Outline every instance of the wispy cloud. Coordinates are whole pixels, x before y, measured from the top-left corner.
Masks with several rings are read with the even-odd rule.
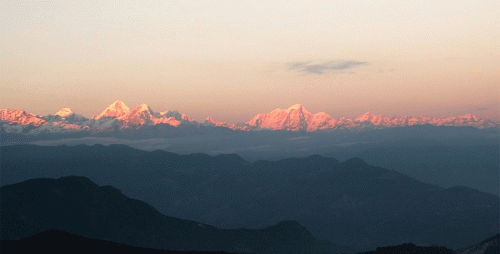
[[[488,110],[490,109],[486,108],[482,107],[484,108],[480,108],[476,109],[479,111],[483,111]]]
[[[337,60],[335,61],[331,61],[318,64],[309,62],[292,62],[287,64],[288,70],[296,70],[308,73],[315,74],[322,74],[327,71],[340,71],[357,67],[358,66],[367,64],[367,62],[353,61],[343,61]]]

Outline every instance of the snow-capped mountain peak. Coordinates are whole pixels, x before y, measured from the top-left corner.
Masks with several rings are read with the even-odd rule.
[[[181,117],[182,120],[190,122],[195,122],[195,120],[189,117],[185,114],[182,114]]]
[[[205,122],[215,125],[218,123],[219,123],[219,122],[215,120],[210,117],[206,117]]]
[[[469,113],[465,114],[467,115],[459,116],[459,117],[464,119],[468,121],[478,121],[478,120],[477,116],[473,115]]]
[[[331,125],[330,121],[331,117],[322,112],[317,116],[307,111],[303,105],[299,104],[295,104],[285,110],[278,108],[268,113],[257,115],[246,123],[248,125],[262,128],[262,129],[285,130],[296,131],[300,130],[315,131],[319,128],[324,128]]]
[[[183,116],[178,112],[177,111],[165,110],[167,111],[163,111],[159,113],[161,115],[159,116],[169,117],[173,117],[178,120],[185,120],[181,117]]]
[[[2,121],[23,125],[27,125],[38,126],[43,125],[47,123],[47,121],[38,117],[31,113],[28,113],[22,110],[18,109],[1,109],[0,112],[0,120]]]
[[[140,126],[149,126],[161,124],[165,124],[178,127],[182,123],[196,123],[193,119],[183,114],[182,115],[176,111],[170,111],[168,110],[157,113],[152,110],[148,105],[144,103],[139,105],[132,109],[132,110],[121,101],[117,100],[109,106],[100,114],[93,117],[94,120],[98,120],[103,117],[108,118],[103,121],[92,123],[102,129],[110,128],[112,126],[119,126],[120,129],[135,128],[140,128]]]
[[[133,125],[143,125],[150,122],[150,121],[157,122],[153,112],[150,107],[146,104],[143,103],[134,108],[126,117],[119,118],[120,120],[124,120],[124,121]]]
[[[293,105],[286,110],[286,111],[290,112],[288,111],[295,110],[304,110],[304,108],[302,104],[297,104]]]
[[[149,126],[158,126],[153,129],[171,126],[180,127],[187,125],[201,125],[193,119],[176,111],[169,110],[156,113],[146,104],[140,104],[132,110],[121,101],[117,100],[107,107],[104,111],[90,119],[74,114],[70,108],[63,108],[53,115],[42,116],[15,109],[0,109],[1,130],[10,133],[28,133],[32,135],[43,133],[86,131],[92,133],[113,132],[131,128],[136,129]],[[302,131],[312,132],[320,130],[353,129],[376,129],[400,127],[419,125],[450,126],[467,126],[479,128],[499,128],[500,124],[487,119],[481,119],[471,113],[460,116],[426,117],[422,115],[418,117],[406,116],[387,117],[381,114],[377,115],[368,112],[351,119],[344,117],[333,119],[326,112],[310,113],[302,104],[295,104],[285,109],[277,108],[268,113],[262,113],[258,114],[244,124],[235,124],[217,121],[209,117],[202,125],[228,128],[234,130],[243,130],[247,131],[265,129],[271,130]]]
[[[368,112],[352,119],[343,117],[337,120],[332,118],[327,114],[323,112],[319,112],[315,114],[309,112],[300,104],[296,104],[284,110],[277,108],[269,113],[264,113],[258,114],[253,118],[245,123],[246,125],[263,129],[298,131],[306,131],[311,132],[319,130],[334,129],[371,128],[386,128],[399,127],[428,124],[438,126],[471,126],[479,128],[486,128],[498,126],[498,124],[486,119],[481,119],[476,116],[469,114],[461,116],[454,116],[435,118],[429,118],[424,116],[416,117],[407,116],[397,117],[387,117],[381,114],[377,115]]]
[[[207,117],[204,124],[205,125],[228,128],[234,130],[249,130],[251,129],[247,126],[237,126],[236,124],[221,122],[215,120],[210,117]]]
[[[369,112],[366,112],[366,113],[362,115],[355,118],[356,121],[361,122],[370,121],[370,120],[373,116],[373,114]]]
[[[99,119],[103,117],[123,118],[125,116],[130,113],[130,109],[126,104],[119,100],[116,100],[103,111],[98,115],[94,116],[93,119]]]
[[[375,115],[369,112],[366,112],[366,113],[355,118],[354,119],[355,122],[363,123],[364,122],[370,122],[373,124],[378,125],[381,123],[390,121],[391,120],[387,117],[381,114],[377,115]],[[406,118],[404,117],[400,117],[400,119]]]
[[[172,112],[170,110],[167,110],[159,112],[160,115],[165,115],[169,113],[170,112]]]
[[[141,112],[146,111],[151,112],[151,110],[149,106],[147,104],[143,103],[143,104],[138,105],[133,111]]]
[[[65,118],[65,117],[70,115],[74,113],[73,112],[70,108],[62,108],[57,112],[55,114],[56,116],[60,116],[61,118]]]

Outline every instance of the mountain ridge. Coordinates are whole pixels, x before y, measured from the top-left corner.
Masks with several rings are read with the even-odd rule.
[[[4,253],[33,253],[40,252],[44,253],[48,252],[56,254],[64,254],[68,253],[68,246],[78,246],[77,249],[72,250],[73,252],[82,253],[91,253],[97,250],[101,253],[143,253],[166,254],[230,254],[223,251],[173,251],[149,248],[136,247],[124,244],[108,241],[84,237],[76,234],[72,234],[65,231],[52,229],[18,240],[1,240],[1,248]]]
[[[287,131],[301,131],[310,132],[349,129],[379,129],[420,125],[449,126],[468,126],[481,129],[488,128],[499,128],[500,124],[487,119],[482,119],[470,114],[459,116],[453,116],[429,118],[424,116],[414,117],[410,116],[388,117],[381,114],[375,115],[369,112],[351,119],[343,117],[334,119],[324,112],[312,113],[306,110],[304,106],[300,104],[293,105],[286,109],[277,108],[268,113],[259,113],[243,124],[236,124],[220,122],[208,116],[203,123],[198,122],[187,116],[176,111],[168,111],[154,112],[148,105],[143,103],[132,109],[120,100],[116,100],[99,114],[88,119],[76,114],[68,108],[63,108],[53,115],[43,116],[28,113],[22,110],[6,109],[0,110],[0,116],[2,131],[8,133],[35,135],[43,133],[66,133],[77,132],[102,133],[135,129],[152,126],[169,126],[173,127],[194,126],[200,127],[205,126],[210,126],[242,131],[274,130]]]
[[[164,151],[147,152],[122,145],[112,145],[43,147],[32,145],[20,145],[2,148],[2,185],[37,177],[49,177],[54,178],[70,175],[80,175],[88,177],[100,185],[113,185],[129,196],[149,203],[163,213],[174,217],[197,221],[221,228],[262,228],[276,224],[284,220],[294,220],[305,226],[317,238],[359,247],[368,250],[378,246],[395,245],[410,242],[420,245],[436,244],[456,248],[470,245],[499,232],[499,196],[463,187],[444,188],[436,185],[428,184],[392,170],[371,166],[359,158],[354,158],[341,162],[334,159],[316,155],[303,158],[290,158],[277,161],[263,161],[247,162],[237,155],[225,155],[211,156],[204,154],[181,155]]]
[[[496,234],[496,235],[485,240],[479,243],[454,251],[458,254],[499,254],[500,252],[500,234]]]
[[[196,221],[180,219],[164,215],[145,202],[127,197],[119,190],[111,186],[99,186],[88,178],[80,176],[68,176],[55,179],[37,178],[1,187],[2,199],[2,240],[22,239],[47,230],[58,229],[89,238],[111,241],[138,247],[173,250],[196,251],[213,251],[271,253],[325,253],[337,253],[333,244],[326,245],[315,239],[307,229],[294,221],[285,221],[272,226],[259,229],[221,229]]]

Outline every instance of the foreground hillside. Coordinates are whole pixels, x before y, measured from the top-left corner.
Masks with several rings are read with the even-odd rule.
[[[24,253],[45,252],[49,252],[53,254],[80,253],[89,253],[93,252],[104,253],[126,253],[157,254],[227,254],[227,252],[219,251],[214,252],[210,251],[174,251],[137,247],[103,240],[88,238],[58,230],[49,230],[18,240],[2,240],[1,245],[1,250],[5,253]]]
[[[457,254],[500,254],[500,234],[496,234],[496,235],[481,242],[465,248],[462,248],[456,251]]]
[[[25,146],[2,147],[2,185],[18,182],[37,177],[49,177],[54,178],[71,175],[83,175],[102,185],[114,185],[128,196],[147,202],[164,214],[184,219],[194,220],[221,228],[261,228],[274,225],[284,220],[294,220],[305,226],[315,238],[344,244],[360,250],[369,250],[380,246],[397,245],[410,242],[420,245],[439,245],[455,249],[474,244],[497,233],[499,229],[499,200],[497,196],[462,187],[445,188],[424,183],[394,171],[371,166],[359,159],[354,158],[341,163],[334,159],[318,156],[271,161],[248,162],[236,155],[221,155],[212,157],[204,154],[181,155],[160,151],[148,152],[117,145],[108,146],[42,147],[29,145]]]
[[[110,186],[98,186],[86,178],[70,176],[58,179],[35,179],[12,185],[2,187],[2,244],[3,252],[18,252],[49,251],[53,253],[67,253],[70,247],[76,248],[72,252],[86,253],[91,251],[108,252],[152,253],[178,254],[182,253],[205,254],[223,254],[228,252],[220,251],[205,252],[208,250],[220,249],[236,253],[309,253],[348,253],[353,251],[346,248],[341,248],[327,242],[315,240],[307,230],[294,221],[284,221],[277,225],[259,230],[238,229],[234,230],[220,230],[205,224],[182,220],[162,215],[145,203],[125,197],[120,191]],[[408,253],[415,254],[425,253],[454,254],[452,250],[439,246],[423,247],[408,243],[397,246],[379,247],[374,251],[364,252],[363,254]],[[498,253],[498,235],[478,244],[458,251],[457,253],[466,253],[489,254]]]
[[[68,246],[77,246],[79,248],[71,251],[76,252],[86,253],[98,251],[102,253],[113,253],[117,252],[136,253],[149,254],[147,253],[164,254],[226,254],[227,252],[218,251],[216,252],[194,251],[172,251],[137,247],[100,240],[87,238],[62,231],[56,230],[50,230],[19,240],[6,240],[2,241],[2,250],[5,252],[21,252],[26,253],[30,252],[49,251],[55,254],[64,253],[68,253]],[[374,251],[366,252],[361,254],[451,254],[455,254],[455,252],[444,247],[433,246],[427,247],[416,246],[412,244],[403,244],[398,246],[381,247]],[[476,254],[495,254],[492,252],[476,252]]]
[[[78,251],[76,249],[71,252],[77,252],[85,253],[98,251],[103,253],[120,252],[135,253],[176,254],[224,254],[227,252],[219,251],[214,252],[202,251],[172,251],[137,247],[101,240],[88,238],[58,230],[48,230],[20,240],[1,240],[1,251],[12,253],[16,252],[21,253],[48,251],[55,254],[68,253],[68,246],[78,246]],[[496,254],[500,253],[500,248],[498,241],[500,235],[495,236],[468,248],[455,251],[455,252],[445,247],[433,246],[428,247],[416,246],[410,243],[397,246],[380,247],[373,251],[366,252],[358,254],[459,254]]]
[[[335,253],[346,250],[337,247],[333,244],[316,240],[309,231],[295,221],[284,221],[272,226],[257,230],[241,229],[222,230],[199,222],[183,220],[163,215],[144,202],[128,198],[112,186],[99,186],[84,177],[69,176],[57,179],[33,179],[16,184],[1,187],[2,240],[22,239],[52,229],[56,229],[90,238],[103,240],[145,248],[192,251],[215,251],[269,253]]]

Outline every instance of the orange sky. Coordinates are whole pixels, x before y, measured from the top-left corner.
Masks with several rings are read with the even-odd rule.
[[[132,108],[141,103],[147,103],[154,111],[177,110],[200,121],[209,116],[220,121],[243,122],[260,113],[301,103],[312,113],[323,111],[335,118],[357,116],[369,111],[375,114],[440,116],[470,113],[498,121],[500,113],[500,31],[498,27],[499,1],[425,1],[410,3],[406,1],[297,1],[202,1],[79,1],[71,3],[64,1],[23,2],[19,1],[1,1],[0,10],[0,108],[20,108],[36,114],[53,114],[62,107],[71,107],[74,112],[89,117],[97,114],[113,101],[120,99]]]

